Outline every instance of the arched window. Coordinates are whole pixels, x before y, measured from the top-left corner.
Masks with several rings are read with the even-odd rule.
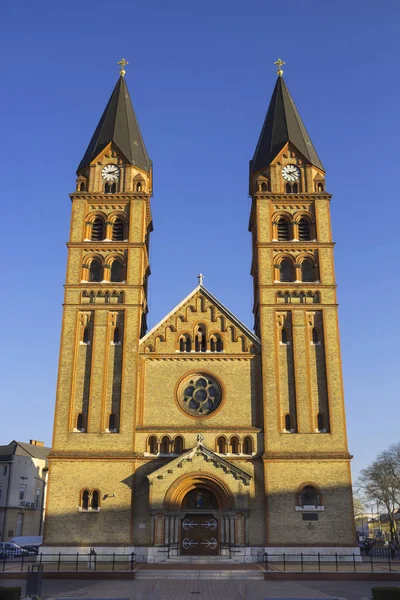
[[[99,508],[99,492],[96,490],[94,490],[92,494],[91,502],[91,506],[92,510],[98,510]]]
[[[142,192],[142,183],[140,182],[139,181],[136,185],[136,191],[140,192],[141,190]]]
[[[112,412],[109,416],[109,419],[108,428],[110,432],[115,432],[117,429],[117,419],[115,414],[113,413]]]
[[[291,184],[287,183],[286,184],[286,193],[292,193],[292,188]]]
[[[105,235],[105,223],[103,218],[101,217],[97,217],[93,220],[91,230],[91,241],[101,241],[104,239]]]
[[[183,452],[184,446],[184,441],[182,436],[177,436],[174,441],[174,453],[179,453]]]
[[[222,352],[223,350],[223,344],[222,340],[220,336],[216,336],[216,352]]]
[[[298,498],[299,506],[304,507],[311,506],[315,507],[319,506],[320,500],[317,491],[313,486],[307,485],[302,490]]]
[[[324,419],[322,414],[320,413],[318,413],[317,418],[317,425],[318,431],[322,431],[325,429],[324,424]]]
[[[288,339],[287,334],[287,330],[284,328],[282,328],[281,333],[281,340],[282,344],[287,344]]]
[[[292,282],[293,280],[293,263],[288,259],[284,259],[280,264],[280,281],[283,282]]]
[[[170,440],[168,436],[163,436],[161,440],[160,449],[160,453],[164,454],[168,454],[170,451]]]
[[[217,438],[217,452],[221,454],[226,454],[227,448],[226,440],[224,436],[221,436]]]
[[[322,192],[324,191],[324,187],[323,183],[318,183],[317,186],[317,190],[318,192]]]
[[[311,239],[310,228],[310,224],[308,220],[303,217],[299,220],[298,225],[298,232],[299,240],[302,241],[306,241]]]
[[[297,194],[299,189],[298,187],[298,183],[294,183],[292,187],[292,193],[296,193]]]
[[[266,182],[262,182],[261,185],[261,191],[267,191],[267,186]]]
[[[238,437],[235,436],[231,438],[230,443],[230,450],[232,454],[239,454],[239,448],[240,446]]]
[[[251,437],[250,436],[246,436],[243,441],[243,454],[250,455],[253,453],[253,442]]]
[[[125,224],[122,218],[118,217],[117,217],[112,224],[112,241],[123,241],[124,239],[124,230]]]
[[[84,510],[88,510],[89,508],[89,490],[84,490],[81,495],[81,508]]]
[[[204,327],[198,325],[195,338],[195,351],[198,352],[206,352],[207,348],[207,344],[205,335],[205,331]]]
[[[318,342],[318,332],[316,328],[314,327],[312,330],[312,340],[313,344],[317,344]]]
[[[120,343],[120,333],[118,327],[115,327],[113,337],[113,343],[116,344]]]
[[[79,413],[77,417],[76,428],[79,431],[83,432],[84,430],[84,421],[83,414],[81,413]]]
[[[105,183],[105,185],[104,189],[105,193],[112,194],[116,193],[117,189],[117,186],[115,182],[111,184],[109,183]]]
[[[291,422],[291,418],[290,414],[286,414],[285,417],[285,429],[286,431],[290,431],[292,429]]]
[[[87,328],[86,326],[83,332],[83,338],[82,340],[84,344],[88,344],[90,341],[90,334],[88,326]]]
[[[93,259],[90,264],[89,271],[89,281],[92,282],[101,282],[102,280],[102,266],[99,260],[97,259]]]
[[[289,224],[286,218],[280,218],[277,224],[277,228],[278,240],[281,241],[288,241],[290,238]]]
[[[223,348],[223,345],[221,337],[217,334],[215,334],[210,337],[210,351],[213,352],[222,352]]]
[[[157,438],[154,436],[150,436],[150,437],[148,440],[148,452],[151,454],[156,455],[158,452],[158,445]]]
[[[122,263],[120,260],[117,259],[112,262],[111,269],[111,274],[110,281],[113,282],[119,282],[123,281],[124,274],[123,271],[124,271]]]
[[[84,182],[82,182],[81,181],[79,190],[81,191],[85,191],[85,187],[86,187]]]
[[[180,352],[191,352],[191,339],[189,335],[185,334],[180,337],[179,342],[179,346]]]
[[[304,259],[302,263],[301,264],[301,271],[302,281],[305,282],[313,282],[314,280],[314,266],[313,262],[309,259]]]

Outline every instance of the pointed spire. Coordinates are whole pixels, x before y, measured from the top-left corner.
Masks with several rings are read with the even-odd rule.
[[[287,87],[281,73],[278,72],[278,77],[259,139],[251,165],[251,170],[254,172],[261,170],[271,163],[287,142],[291,142],[300,153],[313,165],[322,170],[324,169]],[[280,70],[282,65],[278,65]]]
[[[90,142],[83,158],[78,167],[78,172],[89,165],[104,148],[111,142],[115,144],[125,157],[128,163],[132,164],[145,171],[150,172],[151,165],[134,111],[124,77],[125,71],[121,74]]]

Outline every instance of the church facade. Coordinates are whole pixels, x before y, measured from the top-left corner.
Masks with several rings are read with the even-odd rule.
[[[157,325],[147,332],[147,285],[149,273],[149,240],[153,228],[151,211],[152,167],[129,95],[122,63],[121,74],[79,167],[75,192],[71,193],[72,209],[52,452],[49,457],[49,481],[44,543],[47,552],[88,551],[92,546],[99,552],[133,552],[144,561],[164,560],[166,548],[174,555],[224,555],[233,550],[244,561],[254,561],[264,552],[354,552],[355,546],[350,465],[346,434],[329,195],[324,170],[280,71],[250,167],[252,259],[251,269],[254,285],[254,332],[252,332],[199,281],[199,285]]]

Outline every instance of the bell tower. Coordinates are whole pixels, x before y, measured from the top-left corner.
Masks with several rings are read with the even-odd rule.
[[[126,62],[123,58],[119,78],[77,170],[76,190],[71,194],[72,210],[64,304],[52,454],[50,458],[50,472],[45,545],[60,545],[60,528],[65,532],[64,540],[67,545],[104,543],[106,530],[109,544],[131,544],[131,486],[120,483],[133,477],[139,339],[146,333],[147,285],[149,273],[149,239],[152,228],[150,201],[152,193],[152,168],[130,98],[125,79]],[[78,505],[85,513],[80,523],[75,517]],[[98,491],[100,481],[107,482],[105,495]],[[97,510],[98,516],[90,522],[84,521]]]
[[[354,546],[350,462],[347,445],[336,294],[330,214],[331,195],[326,190],[325,171],[283,78],[283,60],[276,61],[278,68],[278,77],[250,167],[250,192],[252,204],[249,228],[252,236],[252,273],[254,288],[254,328],[262,343],[262,382],[264,413],[264,459],[267,527],[266,536],[267,546],[332,546]],[[314,489],[316,510],[302,512],[302,489]],[[330,511],[324,507],[323,498],[330,500]],[[293,510],[293,497],[298,497],[298,506]],[[341,510],[340,521],[334,517]]]

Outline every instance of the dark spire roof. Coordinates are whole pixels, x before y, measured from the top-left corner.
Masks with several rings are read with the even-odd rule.
[[[78,167],[78,172],[89,165],[96,156],[112,141],[123,154],[128,162],[147,172],[150,171],[151,162],[148,156],[146,149],[134,111],[124,77],[122,75],[118,80],[83,158]]]
[[[287,87],[281,75],[276,83],[267,113],[251,165],[252,172],[261,170],[270,164],[287,142],[291,142],[295,147],[311,164],[320,169],[324,169]]]

